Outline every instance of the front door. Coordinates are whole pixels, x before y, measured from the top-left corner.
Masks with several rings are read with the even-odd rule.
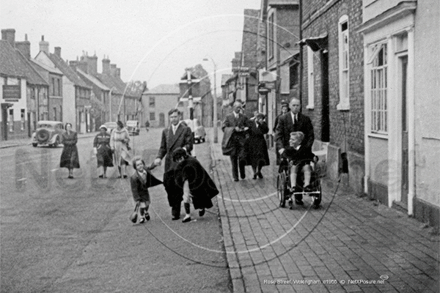
[[[406,204],[408,204],[408,200],[409,170],[408,172],[409,165],[409,161],[408,154],[409,156],[408,147],[408,116],[407,93],[407,78],[408,56],[400,57],[401,70],[400,81],[402,104],[402,184],[401,188],[402,192],[401,201]]]
[[[326,51],[320,50],[321,62],[321,71],[322,75],[321,84],[321,99],[322,103],[321,124],[321,141],[326,142],[330,142],[330,133],[329,102],[329,73],[328,64],[329,66],[328,52]]]
[[[159,116],[159,127],[165,127],[165,117],[164,113],[160,113]]]

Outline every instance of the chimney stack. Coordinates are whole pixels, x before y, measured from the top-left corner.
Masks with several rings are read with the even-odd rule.
[[[15,48],[15,29],[3,29],[2,31],[1,29],[2,36],[2,40],[8,41],[9,42],[11,46]]]
[[[116,68],[116,75],[115,76],[120,78],[121,70],[120,68]]]
[[[75,70],[76,71],[78,65],[78,61],[76,60],[71,60],[73,61],[69,61],[69,66]]]
[[[102,58],[102,73],[107,75],[111,75],[110,63],[110,59],[108,59],[108,55],[106,59],[105,55],[103,60]]]
[[[45,51],[43,52],[49,53],[49,43],[45,41],[44,40],[44,35],[42,35],[42,39],[39,43],[40,49],[40,51]]]
[[[31,57],[30,42],[28,41],[27,34],[25,34],[25,41],[19,42],[15,42],[15,45],[18,50],[28,59],[32,58]]]
[[[111,76],[115,76],[114,77],[116,76],[116,71],[117,67],[116,69],[116,64],[110,64],[110,70]]]
[[[55,47],[54,50],[54,54],[58,56],[60,59],[61,57],[61,47]]]

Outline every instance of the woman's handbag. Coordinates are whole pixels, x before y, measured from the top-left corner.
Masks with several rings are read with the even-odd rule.
[[[141,202],[137,202],[136,206],[135,207],[134,211],[130,216],[130,220],[134,223],[138,222],[137,221],[138,215],[138,211],[140,203]]]

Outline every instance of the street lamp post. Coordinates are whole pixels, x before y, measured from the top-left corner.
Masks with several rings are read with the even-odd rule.
[[[216,85],[216,74],[217,66],[213,59],[210,56],[209,59],[213,62],[214,68],[214,88],[213,107],[213,118],[214,136],[214,143],[218,143],[218,139],[217,116],[217,104]],[[208,58],[204,58],[203,60],[208,62]]]

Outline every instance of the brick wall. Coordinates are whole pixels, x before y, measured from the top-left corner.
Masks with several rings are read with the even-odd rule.
[[[303,2],[304,23],[303,38],[319,36],[324,33],[328,33],[328,54],[329,64],[328,68],[329,86],[330,130],[330,143],[344,148],[347,144],[347,149],[360,154],[364,154],[364,125],[363,52],[363,43],[362,36],[355,32],[355,28],[362,22],[362,1],[358,0],[354,1],[348,0],[335,1],[313,0]],[[338,22],[340,17],[346,14],[349,18],[349,59],[350,65],[349,69],[350,83],[350,110],[342,112],[336,109],[339,102],[339,59],[338,36]],[[321,91],[321,55],[315,51],[314,65],[315,83],[315,105],[314,110],[303,110],[305,114],[311,117],[318,138],[320,137],[321,127],[322,100]],[[303,59],[303,105],[307,105],[308,98],[307,63],[307,51],[305,47]],[[318,8],[323,6],[326,2],[335,2],[332,6],[317,18],[311,19],[310,14]]]

